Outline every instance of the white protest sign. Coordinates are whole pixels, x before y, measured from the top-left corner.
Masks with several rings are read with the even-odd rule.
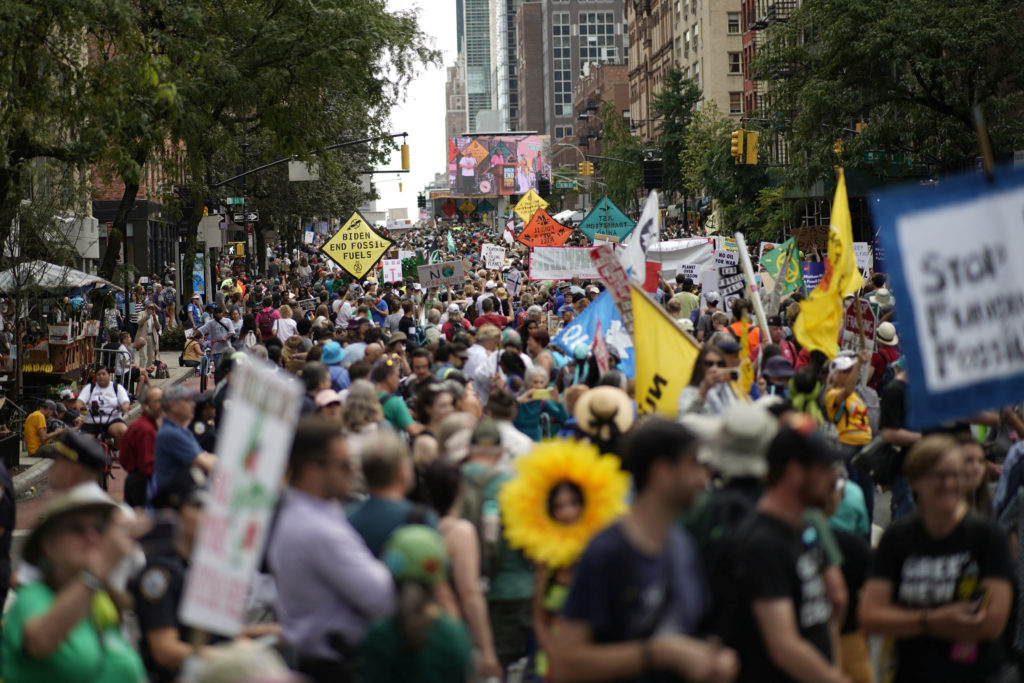
[[[632,336],[634,332],[632,298],[628,275],[622,263],[617,257],[612,245],[607,244],[591,249],[588,254],[593,261],[598,275],[607,287],[619,313],[626,331]]]
[[[509,295],[513,298],[517,296],[522,282],[523,275],[521,271],[513,269],[514,270],[509,271],[506,278],[506,289]]]
[[[598,247],[535,247],[531,250],[530,267],[530,278],[534,280],[565,280],[577,277],[587,279],[594,279],[598,277],[597,269],[591,257],[591,252]]]
[[[482,247],[482,257],[485,263],[485,268],[490,269],[499,269],[504,265],[504,261],[506,250],[502,247],[490,244],[484,244]]]
[[[679,264],[676,268],[676,275],[682,275],[696,281],[698,277],[700,265],[696,264]]]
[[[454,285],[462,282],[464,275],[464,265],[462,260],[448,261],[418,266],[419,281],[423,287],[428,288],[444,285]]]
[[[290,452],[301,403],[302,385],[266,367],[250,363],[236,364],[232,373],[227,406],[216,449],[218,460],[197,541],[193,550],[179,611],[180,621],[193,627],[229,637],[236,635],[244,624],[250,583],[262,559],[264,542]]]
[[[399,260],[403,260],[407,258],[415,258],[415,252],[410,250],[399,250],[398,255]]]
[[[721,249],[715,253],[713,264],[717,266],[730,266],[738,264],[739,260],[739,256],[738,251]]]
[[[778,243],[772,242],[761,242],[759,249],[758,262],[762,259],[765,253],[775,249],[778,245]]]
[[[304,231],[304,244],[312,244],[314,239],[314,231]]]
[[[841,330],[840,348],[856,352],[860,350],[862,346],[858,334],[857,316],[855,305],[855,301],[851,300],[845,305],[843,323]],[[858,300],[861,311],[861,319],[863,342],[863,348],[874,353],[876,346],[875,334],[877,319],[870,302],[865,299]],[[871,365],[866,365],[861,368],[861,382],[867,382]]]
[[[402,280],[402,268],[400,259],[384,259],[382,262],[382,276],[383,282],[398,282]]]
[[[861,271],[870,271],[871,268],[870,243],[864,242],[854,242],[853,245],[857,268]]]

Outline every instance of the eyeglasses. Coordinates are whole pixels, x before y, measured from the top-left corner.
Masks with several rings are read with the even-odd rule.
[[[705,360],[704,363],[705,367],[715,367],[726,368],[726,361],[719,361]]]

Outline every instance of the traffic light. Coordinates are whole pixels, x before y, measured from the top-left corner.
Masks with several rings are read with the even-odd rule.
[[[592,162],[586,161],[580,164],[582,170],[580,175],[587,176],[594,176],[594,167]]]
[[[857,133],[861,133],[865,130],[867,123],[864,121],[860,121],[855,124],[855,129]]]
[[[744,149],[744,136],[745,130],[737,130],[731,132],[731,146],[730,150],[731,156],[735,159],[737,164],[743,163]]]
[[[746,141],[745,150],[746,154],[744,164],[757,165],[758,161],[758,148],[757,150],[759,136],[757,132],[747,131],[746,134]]]
[[[537,188],[538,194],[544,197],[550,196],[551,192],[551,183],[550,179],[542,174],[538,179],[538,184],[537,182],[538,190]]]
[[[643,159],[643,174],[644,186],[647,190],[660,189],[663,184],[663,162],[661,158]]]
[[[406,144],[401,144],[401,168],[404,170],[410,170],[410,165],[409,146]]]
[[[841,138],[837,138],[834,143],[833,148],[833,152],[837,155],[841,155],[843,151],[843,143]]]
[[[585,176],[586,174],[586,162],[580,162],[578,165],[578,175],[581,176]]]
[[[422,209],[426,208],[426,198],[422,193],[417,196],[417,204],[418,208]]]

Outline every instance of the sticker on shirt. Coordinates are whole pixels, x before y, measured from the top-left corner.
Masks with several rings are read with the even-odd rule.
[[[140,594],[148,601],[156,602],[163,598],[169,588],[170,582],[170,573],[164,568],[157,567],[146,570],[140,578],[139,583]]]

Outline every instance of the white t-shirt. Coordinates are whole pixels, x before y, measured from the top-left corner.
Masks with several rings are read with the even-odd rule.
[[[116,387],[112,380],[105,388],[95,384],[87,385],[79,395],[79,399],[86,405],[85,424],[106,424],[113,418],[121,415],[120,405],[131,402],[125,387],[117,383]],[[94,417],[92,407],[94,400],[97,404],[99,415]]]
[[[284,343],[289,338],[297,332],[297,322],[291,318],[280,318],[275,321],[276,336]]]

